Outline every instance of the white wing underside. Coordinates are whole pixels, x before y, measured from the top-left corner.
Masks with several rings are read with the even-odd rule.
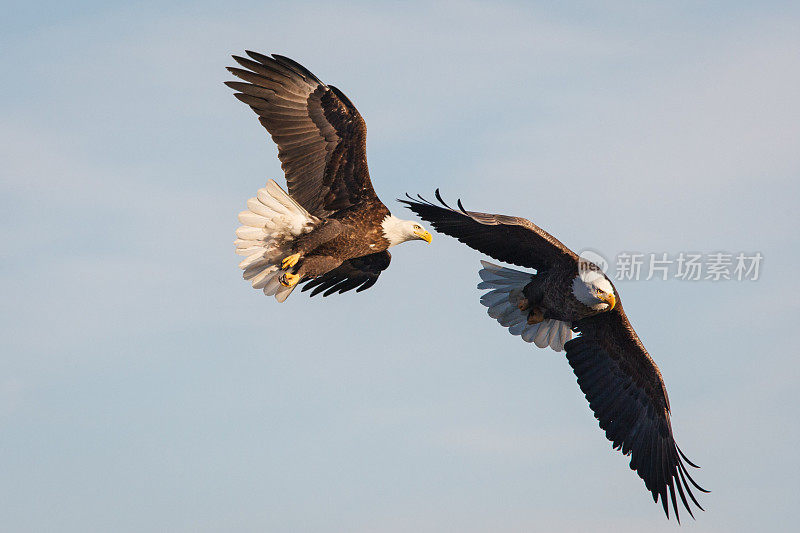
[[[257,190],[257,198],[250,198],[247,202],[248,209],[239,213],[238,218],[243,225],[236,230],[236,253],[246,257],[238,266],[244,270],[243,277],[251,282],[254,289],[262,289],[267,296],[274,296],[280,303],[286,300],[296,286],[284,287],[279,280],[283,273],[280,267],[282,260],[291,253],[291,242],[297,237],[312,230],[321,220],[311,215],[288,195],[275,181],[270,179],[264,188]]]
[[[522,295],[522,290],[531,280],[531,274],[493,264],[485,261],[481,261],[483,268],[478,272],[482,280],[478,285],[478,289],[491,289],[481,297],[481,303],[488,308],[488,315],[497,320],[500,325],[507,328],[512,335],[521,336],[525,342],[532,343],[541,348],[549,347],[558,352],[563,350],[564,343],[572,338],[571,324],[566,322],[553,319],[547,319],[537,324],[527,324],[528,311],[521,311],[518,307],[519,300]]]

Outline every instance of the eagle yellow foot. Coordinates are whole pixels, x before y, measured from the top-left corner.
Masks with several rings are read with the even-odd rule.
[[[291,287],[295,285],[300,281],[301,277],[300,275],[293,274],[286,272],[279,278],[279,282],[285,287]]]
[[[531,325],[541,323],[544,319],[543,311],[539,308],[533,308],[530,312],[527,319],[527,323]]]
[[[300,252],[291,255],[284,258],[281,264],[281,268],[284,270],[295,266],[298,262],[301,256]]]

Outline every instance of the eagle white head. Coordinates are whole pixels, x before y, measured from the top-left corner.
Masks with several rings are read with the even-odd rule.
[[[572,291],[577,300],[591,309],[598,311],[610,311],[615,307],[616,301],[613,287],[608,279],[602,271],[588,267],[583,263],[580,264],[578,276],[574,278],[572,286]]]
[[[411,240],[423,240],[430,244],[433,236],[418,223],[414,221],[401,219],[389,214],[382,222],[382,226],[384,235],[389,242],[389,247]]]

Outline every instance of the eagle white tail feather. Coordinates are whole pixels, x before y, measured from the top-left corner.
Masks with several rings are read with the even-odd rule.
[[[279,282],[283,272],[280,267],[282,260],[291,253],[291,241],[302,234],[310,232],[320,221],[317,217],[312,216],[299,204],[290,197],[275,181],[270,179],[264,188],[257,190],[257,198],[250,198],[247,202],[248,210],[240,212],[238,217],[242,225],[236,231],[237,238],[234,242],[237,254],[246,257],[238,264],[243,271],[244,279],[249,280],[254,288],[263,290],[266,295],[273,296],[280,302],[285,301],[296,285],[291,287],[285,287]]]
[[[537,324],[527,324],[528,311],[520,311],[518,307],[519,300],[522,295],[522,289],[531,281],[531,274],[499,266],[485,261],[481,261],[483,268],[478,272],[482,281],[478,285],[478,289],[492,289],[482,295],[480,302],[488,308],[488,314],[504,327],[507,327],[512,335],[521,336],[525,342],[534,343],[541,348],[549,347],[558,352],[563,350],[564,343],[572,338],[572,331],[569,323],[553,319],[547,319]]]

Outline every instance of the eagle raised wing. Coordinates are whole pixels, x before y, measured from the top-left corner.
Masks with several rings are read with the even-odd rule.
[[[418,215],[431,223],[436,230],[456,238],[468,246],[501,261],[540,270],[545,270],[557,264],[575,263],[578,258],[573,252],[554,237],[527,219],[502,215],[465,211],[459,199],[458,204],[459,209],[453,209],[445,203],[437,189],[435,193],[436,197],[442,205],[440,206],[419,197],[419,201],[409,196],[409,200],[399,200]]]
[[[573,329],[581,334],[564,345],[567,359],[577,377],[578,383],[607,438],[625,455],[631,455],[630,467],[640,476],[656,502],[660,496],[665,513],[669,517],[668,491],[677,520],[680,521],[676,492],[690,515],[694,516],[687,497],[702,510],[691,490],[690,484],[702,492],[707,492],[692,479],[684,463],[697,468],[679,449],[673,437],[668,396],[660,371],[637,336],[626,316],[616,291],[617,303],[613,310],[573,322]]]
[[[391,255],[387,250],[348,260],[335,269],[321,276],[310,280],[303,286],[302,291],[312,290],[310,296],[314,296],[324,291],[323,298],[336,292],[340,294],[353,289],[360,292],[373,286],[382,272],[390,265]]]
[[[322,82],[308,70],[291,59],[274,54],[270,57],[247,50],[250,59],[234,56],[234,60],[246,69],[232,67],[227,70],[244,81],[225,82],[236,91],[235,96],[254,110],[278,147],[278,155],[285,173],[289,194],[310,213],[321,218],[368,200],[379,201],[370,181],[366,158],[366,124],[351,101],[339,90]]]

